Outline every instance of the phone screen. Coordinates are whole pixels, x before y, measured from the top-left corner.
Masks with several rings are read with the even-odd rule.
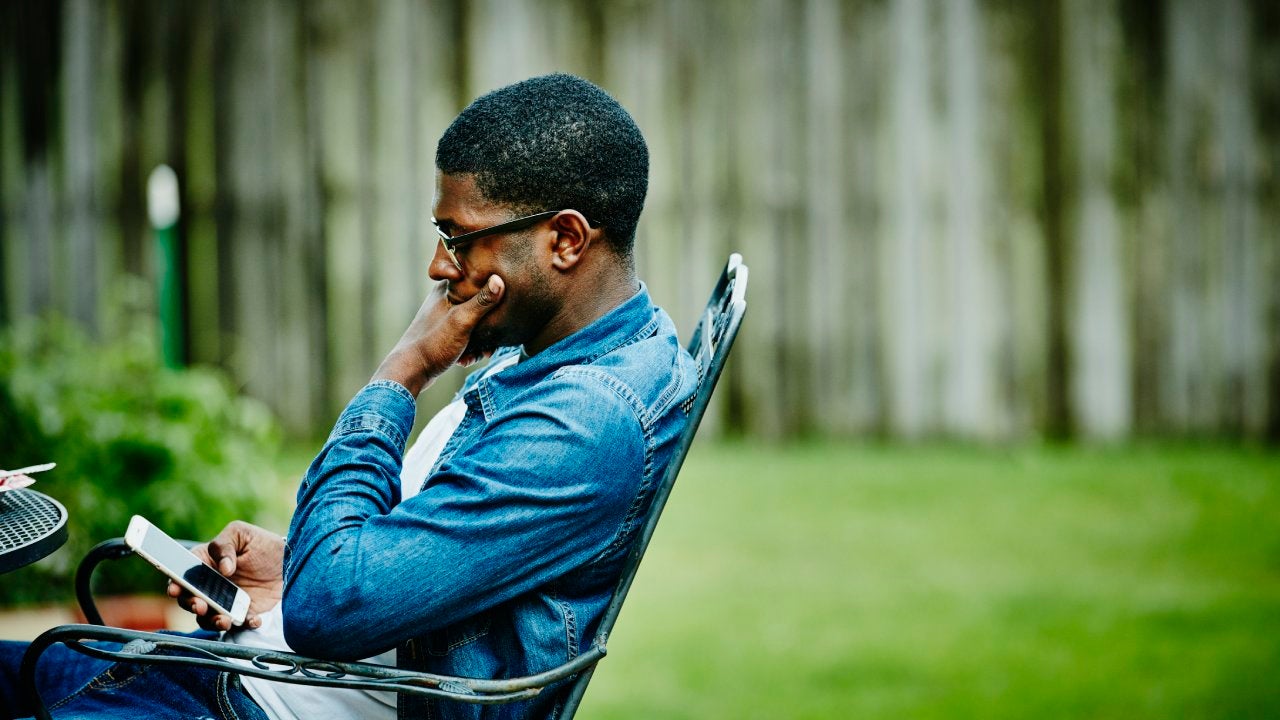
[[[200,561],[196,556],[153,526],[149,526],[143,538],[140,549],[177,574],[223,608],[229,610],[233,607],[238,588],[214,569]]]

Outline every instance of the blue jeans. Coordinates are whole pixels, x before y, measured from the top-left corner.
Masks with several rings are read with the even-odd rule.
[[[42,700],[55,718],[76,718],[87,720],[102,718],[146,718],[150,720],[205,718],[220,720],[267,720],[267,716],[244,691],[237,676],[206,668],[118,663],[93,658],[56,643],[44,651],[37,666],[37,682]],[[0,641],[0,719],[28,717],[34,713],[32,699],[19,684],[19,667],[28,642]],[[99,643],[103,647],[118,649],[118,645]]]

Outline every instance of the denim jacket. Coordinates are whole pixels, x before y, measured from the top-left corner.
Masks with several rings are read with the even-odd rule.
[[[585,328],[498,374],[472,373],[459,393],[468,408],[418,495],[400,503],[398,477],[415,410],[414,398],[401,386],[389,381],[372,381],[353,398],[301,483],[286,549],[283,612],[286,641],[299,653],[334,659],[357,659],[397,647],[400,667],[451,675],[488,678],[520,676],[544,671],[575,657],[590,645],[629,548],[688,419],[683,406],[696,387],[695,363],[681,346],[669,315],[654,305],[643,285],[637,294]],[[512,705],[484,706],[401,696],[400,717],[498,718],[557,717],[564,684],[532,700]],[[491,362],[498,362],[515,348],[499,352]]]

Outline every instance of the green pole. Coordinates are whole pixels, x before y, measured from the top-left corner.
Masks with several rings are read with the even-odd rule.
[[[148,212],[156,239],[159,281],[158,310],[162,359],[166,367],[177,368],[182,367],[184,330],[183,325],[177,226],[180,215],[177,174],[168,166],[161,164],[154,169],[148,179]]]

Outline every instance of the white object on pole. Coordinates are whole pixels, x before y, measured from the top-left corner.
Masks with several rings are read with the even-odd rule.
[[[152,171],[147,181],[148,212],[150,220],[154,228],[159,229],[170,227],[177,223],[180,213],[178,183],[176,174],[172,168],[162,163]]]

